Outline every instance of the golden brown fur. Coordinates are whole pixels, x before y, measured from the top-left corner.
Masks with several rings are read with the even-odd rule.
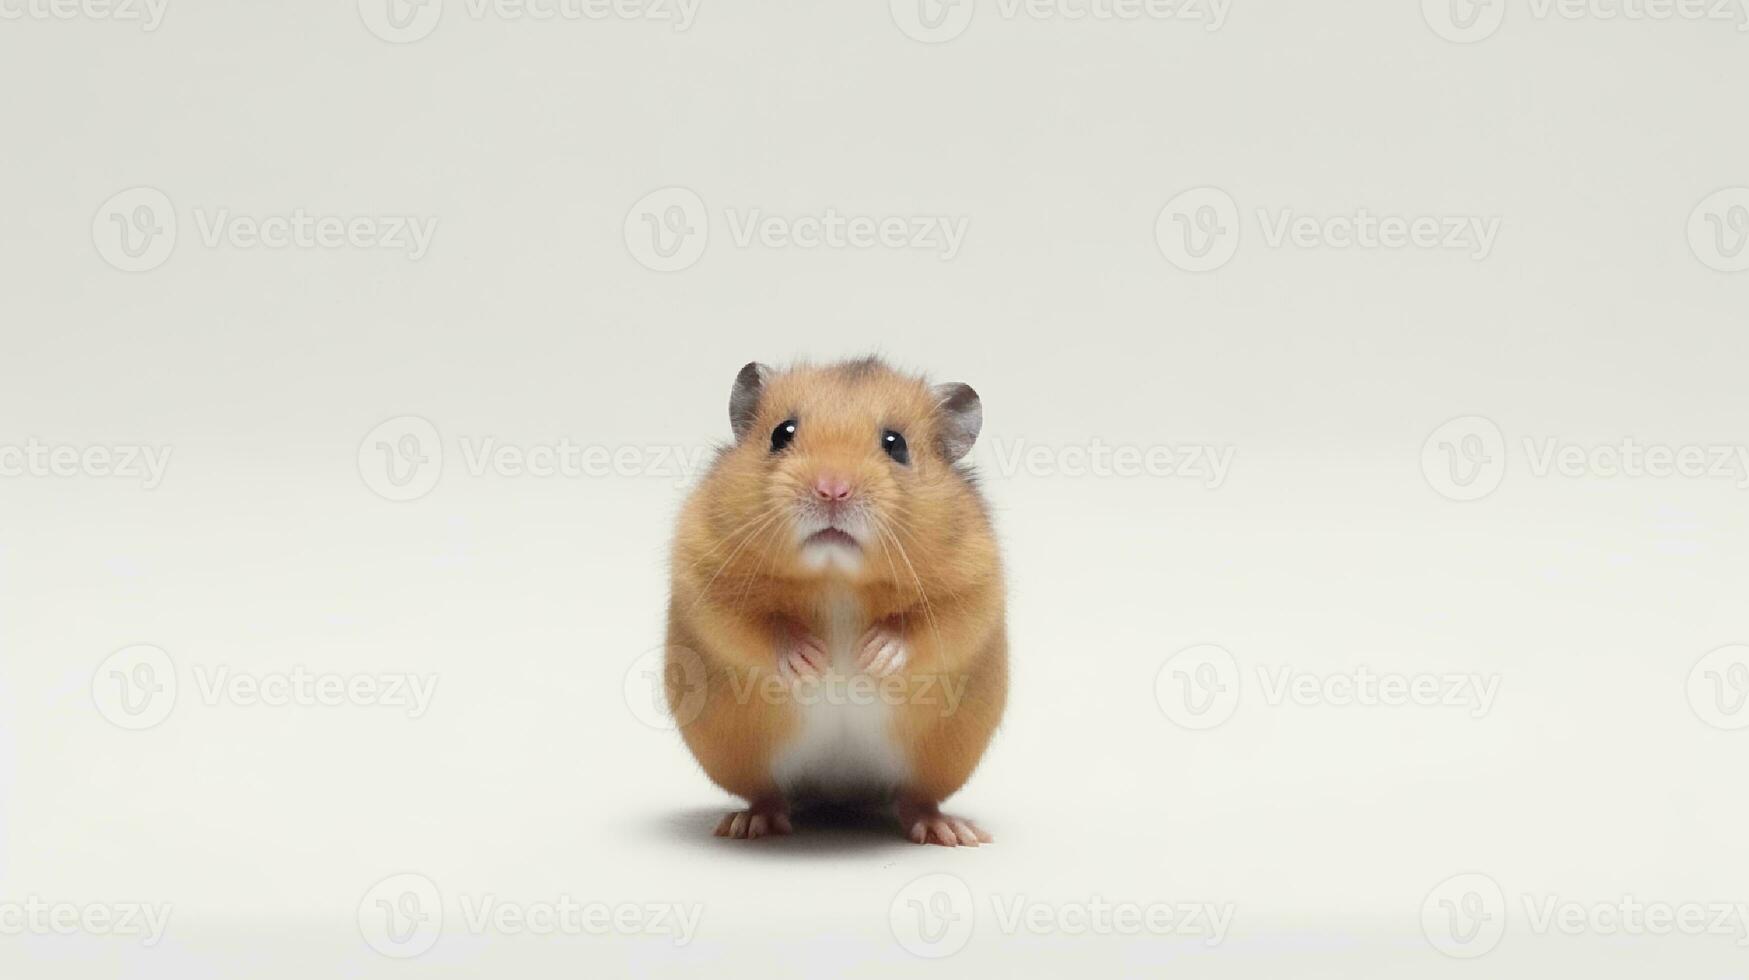
[[[1003,583],[999,555],[985,507],[968,476],[949,459],[953,423],[941,406],[942,390],[869,359],[824,366],[801,366],[765,374],[738,441],[723,451],[683,507],[674,540],[668,620],[669,696],[687,745],[711,779],[787,829],[786,806],[771,763],[796,726],[793,678],[779,678],[778,639],[790,628],[824,636],[830,597],[850,598],[864,626],[886,624],[910,649],[907,664],[882,682],[905,694],[895,700],[891,731],[909,765],[910,784],[896,788],[902,811],[927,816],[968,779],[988,744],[1003,711],[1007,686]],[[858,569],[812,568],[800,558],[794,510],[826,470],[847,477],[870,517]],[[882,451],[881,432],[900,431],[910,446],[910,465],[901,465]],[[788,419],[799,419],[799,430],[785,451],[772,453],[769,434]],[[701,663],[706,695],[683,704],[683,678],[696,677]],[[964,694],[953,702],[921,693],[950,685]]]

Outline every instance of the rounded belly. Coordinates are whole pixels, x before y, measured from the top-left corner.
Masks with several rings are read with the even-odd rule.
[[[798,689],[793,695],[797,721],[792,738],[778,750],[772,761],[772,778],[788,798],[843,802],[869,802],[889,799],[907,780],[910,768],[893,733],[894,707],[878,685],[849,666],[849,650],[834,650],[832,669],[827,675]]]

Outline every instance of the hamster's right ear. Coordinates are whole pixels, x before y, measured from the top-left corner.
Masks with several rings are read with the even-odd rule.
[[[945,461],[952,463],[964,456],[973,447],[982,425],[981,401],[976,391],[966,384],[957,382],[938,385],[934,388],[941,425],[938,443]]]
[[[759,400],[765,381],[771,374],[771,369],[758,362],[750,362],[740,369],[734,381],[729,404],[729,412],[732,429],[737,442],[743,438],[754,422],[757,412]]]

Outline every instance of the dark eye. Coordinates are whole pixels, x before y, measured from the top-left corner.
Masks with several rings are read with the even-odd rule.
[[[909,458],[907,443],[901,434],[892,430],[886,430],[882,437],[882,446],[887,455],[895,461],[908,466]]]
[[[786,448],[794,438],[797,431],[797,421],[790,419],[780,424],[772,433],[771,437],[770,452],[775,453],[780,452]]]

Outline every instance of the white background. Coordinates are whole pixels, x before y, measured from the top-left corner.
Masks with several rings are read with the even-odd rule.
[[[10,977],[378,977],[716,972],[726,976],[1180,972],[1192,976],[1743,976],[1746,912],[1721,936],[1535,928],[1543,905],[1749,903],[1745,716],[1705,712],[1688,676],[1709,650],[1749,640],[1744,465],[1719,478],[1536,472],[1543,446],[1735,447],[1748,442],[1749,273],[1735,273],[1749,183],[1749,41],[1741,20],[1643,19],[1484,6],[1470,36],[1438,4],[1234,2],[1223,18],[1069,19],[983,0],[931,36],[907,4],[703,3],[688,28],[642,18],[546,19],[451,0],[399,44],[375,1],[263,4],[171,0],[159,26],[0,0],[0,446],[153,446],[173,453],[160,486],[94,472],[0,476],[0,903],[170,904],[163,941],[77,932],[0,934],[0,971]],[[748,845],[708,836],[728,800],[637,706],[638,658],[660,643],[669,525],[688,482],[674,470],[545,477],[469,471],[466,446],[706,447],[727,436],[727,388],[741,363],[869,352],[978,388],[988,420],[978,453],[1010,568],[1013,707],[984,765],[954,804],[1000,838],[975,852],[915,847],[884,826],[830,825]],[[460,903],[489,894],[518,905],[556,901],[683,904],[702,913],[690,943],[642,934],[531,936],[469,930]],[[207,703],[199,678],[301,669],[321,674],[435,676],[430,709]],[[1499,222],[1491,249],[1304,247],[1269,240],[1279,218],[1361,212]],[[1095,901],[1230,905],[1224,938],[1005,930],[991,903],[1079,907]],[[960,250],[740,245],[732,221],[840,214],[968,222]],[[1490,709],[1270,700],[1258,669],[1339,681],[1358,672],[1474,676],[1499,685]],[[428,250],[250,246],[202,234],[219,215],[257,221],[295,214],[437,222]],[[367,943],[359,905],[383,878],[423,874],[441,893],[444,932],[422,956],[398,961]],[[98,710],[106,657],[137,643],[165,651],[179,686],[162,723],[129,732]],[[1231,653],[1232,716],[1206,731],[1177,723],[1169,657],[1203,643]],[[1078,472],[1078,454],[1094,445],[1230,449],[1226,479]],[[443,460],[418,500],[385,500],[373,429],[426,419]],[[1500,938],[1441,952],[1436,885],[1462,872],[1492,879]],[[1219,267],[1187,272],[1161,209],[1205,186],[1231,200]],[[911,881],[936,872],[958,877],[966,932],[944,947],[905,942]],[[685,269],[653,271],[641,201],[672,187],[695,228]],[[136,261],[115,235],[143,199],[177,230]],[[1423,446],[1450,419],[1485,421],[1482,453]],[[1459,503],[1439,473],[1476,464],[1491,494]],[[1044,466],[1005,465],[1016,446],[1045,447]]]

